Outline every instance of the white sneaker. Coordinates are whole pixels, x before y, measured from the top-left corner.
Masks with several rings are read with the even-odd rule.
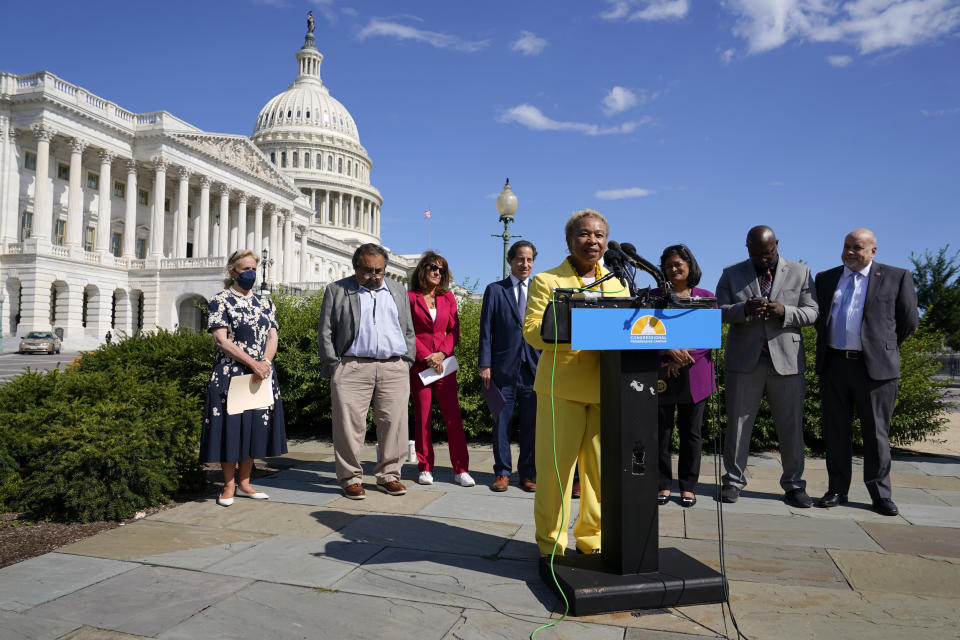
[[[418,484],[425,485],[432,485],[434,481],[431,471],[423,471],[419,473]]]
[[[473,478],[467,472],[463,472],[455,475],[454,482],[464,487],[472,487],[476,484]]]

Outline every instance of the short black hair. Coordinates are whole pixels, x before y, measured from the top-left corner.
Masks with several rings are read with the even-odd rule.
[[[680,244],[669,246],[664,250],[660,258],[660,264],[661,270],[666,271],[665,266],[666,261],[675,254],[688,264],[689,268],[689,273],[687,281],[688,286],[692,288],[699,284],[702,276],[702,272],[695,258],[689,248],[686,245]]]
[[[508,262],[513,260],[516,256],[517,253],[521,248],[528,247],[532,250],[534,261],[537,256],[537,251],[535,246],[532,242],[525,240],[521,240],[516,242],[509,248],[507,256]]]
[[[366,255],[380,254],[385,260],[385,267],[388,262],[388,255],[386,250],[381,246],[375,243],[366,243],[359,246],[355,251],[352,258],[352,265],[355,269],[359,269],[362,265],[362,257]]]

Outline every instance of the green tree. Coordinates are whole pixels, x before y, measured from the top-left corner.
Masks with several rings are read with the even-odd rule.
[[[918,298],[918,307],[924,312],[921,322],[923,327],[942,333],[946,342],[952,349],[960,350],[960,261],[960,250],[952,256],[948,256],[949,244],[932,254],[927,249],[922,256],[911,254],[910,259],[914,267],[913,272]]]

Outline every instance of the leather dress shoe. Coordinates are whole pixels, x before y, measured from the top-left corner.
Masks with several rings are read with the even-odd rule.
[[[784,502],[792,506],[799,508],[809,508],[813,505],[813,501],[805,491],[803,488],[796,488],[786,492],[784,496]]]
[[[522,490],[529,493],[534,493],[536,490],[536,484],[534,480],[528,477],[521,477],[520,480],[519,485]]]
[[[390,481],[390,482],[377,483],[377,489],[382,492],[386,493],[393,496],[400,496],[406,494],[407,491],[404,485],[398,481]]]
[[[896,516],[899,512],[898,508],[892,500],[888,498],[881,498],[873,501],[873,509],[880,514],[887,516]]]
[[[687,496],[682,496],[680,502],[681,506],[685,508],[689,508],[694,506],[696,504],[697,500],[696,496],[689,497]]]
[[[817,507],[824,508],[831,508],[848,502],[848,495],[833,491],[829,491],[817,501]]]
[[[344,494],[346,498],[354,500],[361,500],[366,498],[365,490],[361,483],[354,483],[343,488]]]
[[[504,492],[508,490],[509,484],[509,476],[503,475],[497,475],[491,485],[491,490],[495,492]]]
[[[725,503],[735,503],[739,499],[740,493],[740,489],[733,485],[724,485],[721,489],[721,501]]]
[[[658,494],[657,498],[657,502],[658,506],[662,506],[666,505],[669,501],[670,495],[668,494]]]
[[[580,499],[581,495],[580,483],[579,481],[575,481],[572,486],[572,493],[571,495],[572,499]]]

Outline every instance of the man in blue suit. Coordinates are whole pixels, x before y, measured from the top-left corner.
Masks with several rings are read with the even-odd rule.
[[[512,465],[510,442],[510,430],[515,403],[518,409],[520,454],[517,467],[520,488],[528,492],[536,491],[535,445],[536,395],[533,387],[540,352],[529,345],[522,337],[522,328],[532,269],[537,254],[535,246],[527,241],[518,241],[507,251],[511,274],[505,279],[488,285],[483,295],[479,335],[479,373],[485,388],[492,383],[500,389],[505,401],[504,406],[493,427],[494,479],[490,489],[497,492],[507,491]]]

